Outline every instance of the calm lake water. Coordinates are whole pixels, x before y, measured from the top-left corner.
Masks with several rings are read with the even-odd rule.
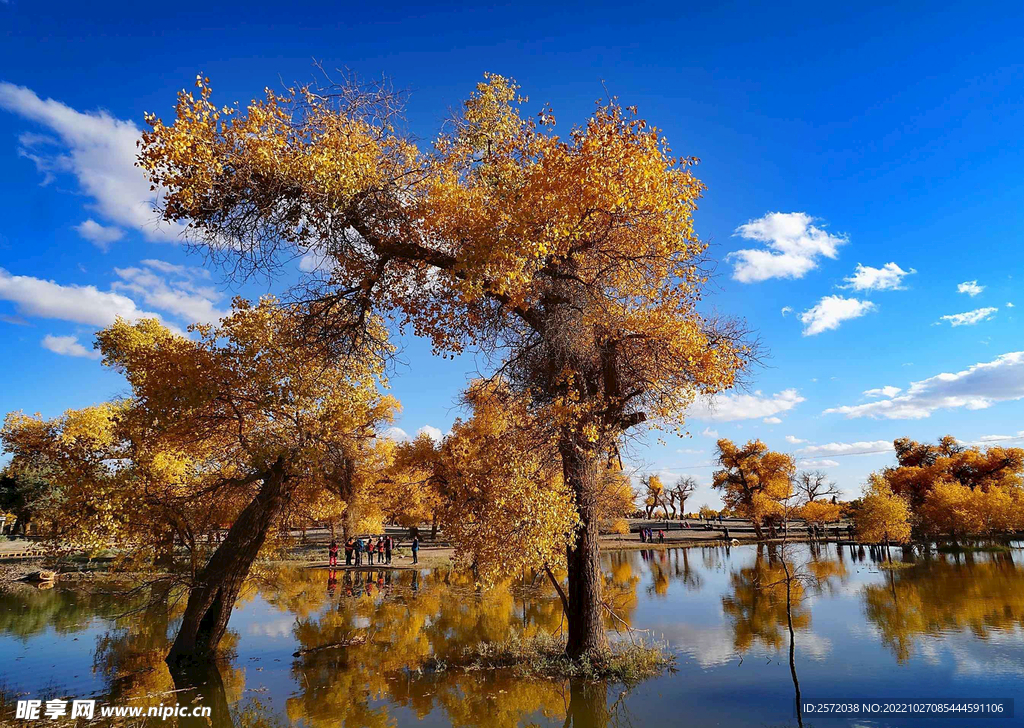
[[[231,617],[230,658],[216,670],[206,698],[222,715],[217,724],[253,725],[360,726],[563,726],[633,725],[764,726],[797,725],[786,604],[787,574],[778,550],[744,546],[646,552],[615,552],[604,555],[609,605],[642,638],[664,641],[677,656],[676,670],[624,692],[623,687],[515,678],[508,674],[435,669],[457,660],[465,645],[506,639],[513,633],[557,632],[562,618],[557,597],[542,578],[488,591],[476,590],[470,576],[453,570],[346,573],[331,581],[326,570],[290,569],[263,574]],[[1024,711],[1024,550],[1019,542],[1007,553],[892,555],[912,562],[898,569],[881,569],[868,552],[832,545],[787,547],[795,665],[802,703],[937,703],[1016,700],[1016,717],[840,715],[803,714],[804,726],[1021,726]],[[161,658],[183,606],[148,592],[116,597],[97,588],[61,587],[49,590],[18,589],[0,593],[0,685],[6,694],[31,698],[96,696],[102,704],[173,704],[181,698]],[[623,629],[620,620],[609,616],[608,627]]]

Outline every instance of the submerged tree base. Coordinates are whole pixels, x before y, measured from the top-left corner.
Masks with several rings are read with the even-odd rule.
[[[464,650],[459,665],[435,661],[430,666],[436,670],[454,669],[471,670],[508,670],[521,677],[550,677],[583,680],[605,681],[632,685],[657,676],[673,668],[676,659],[663,644],[638,641],[634,643],[615,645],[601,652],[573,660],[566,655],[566,641],[565,637],[539,636],[525,638],[517,636],[500,642],[482,643]]]
[[[882,562],[877,564],[878,570],[889,571],[897,571],[912,568],[915,564],[909,562],[895,561],[890,562]]]

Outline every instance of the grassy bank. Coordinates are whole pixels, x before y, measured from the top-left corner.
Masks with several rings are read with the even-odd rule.
[[[675,658],[664,645],[640,641],[633,643],[615,645],[600,654],[572,661],[565,654],[565,637],[539,636],[524,638],[517,636],[498,643],[483,643],[466,648],[457,664],[438,662],[430,663],[427,668],[437,670],[507,670],[521,677],[549,677],[614,682],[629,686],[658,675],[673,668]]]

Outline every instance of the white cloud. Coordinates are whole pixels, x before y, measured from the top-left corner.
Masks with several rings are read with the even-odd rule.
[[[734,260],[733,278],[744,283],[756,282],[774,278],[801,278],[808,272],[817,267],[817,257],[822,256],[834,259],[838,254],[838,247],[847,242],[847,237],[832,235],[812,224],[816,219],[802,212],[786,213],[775,212],[737,227],[735,234],[745,239],[764,243],[766,247],[737,250],[726,257]]]
[[[837,329],[843,321],[858,318],[869,312],[876,310],[876,305],[869,301],[863,301],[853,298],[845,298],[833,295],[824,297],[812,308],[800,314],[799,319],[804,324],[803,335],[808,336],[816,335],[825,331]]]
[[[443,434],[441,430],[435,427],[428,425],[420,427],[417,431],[417,436],[424,435],[424,434],[430,437],[435,443],[439,444],[443,438]]]
[[[977,296],[985,290],[985,286],[978,285],[977,279],[976,280],[968,281],[958,284],[957,289],[958,293],[969,295],[971,298]]]
[[[130,292],[149,305],[179,316],[189,323],[215,323],[227,315],[226,311],[217,308],[215,304],[221,297],[220,293],[211,287],[196,284],[196,278],[203,278],[205,272],[200,269],[178,266],[162,261],[144,261],[144,267],[114,268],[115,272],[122,280],[112,284],[112,290]],[[177,276],[174,281],[157,274],[153,269],[167,271]]]
[[[877,398],[882,397],[891,398],[902,392],[901,388],[893,386],[885,386],[880,388],[870,389],[863,392],[866,397],[873,398]]]
[[[1007,308],[1013,308],[1015,307],[1014,303],[1010,302],[1008,302],[1005,304]]]
[[[840,462],[830,459],[811,460],[813,459],[804,459],[797,462],[797,466],[803,468],[825,468],[838,467]]]
[[[790,306],[786,306],[781,309],[781,313],[783,317],[785,317],[789,314],[793,312],[794,309]]]
[[[316,272],[330,274],[335,268],[335,259],[325,253],[319,249],[310,249],[305,252],[299,260],[298,266],[300,270],[305,273],[309,273]]]
[[[384,429],[380,434],[385,438],[400,442],[409,440],[410,438],[406,431],[396,426],[392,426]]]
[[[940,316],[940,321],[949,321],[951,326],[955,327],[965,325],[975,325],[992,317],[999,309],[995,307],[986,307],[966,312],[949,315]]]
[[[782,420],[775,416],[764,418],[763,422],[770,424],[781,424]]]
[[[108,250],[111,244],[119,240],[123,237],[124,233],[122,229],[112,226],[103,226],[90,218],[73,228],[83,237],[93,243],[100,249],[104,251]]]
[[[19,313],[24,316],[56,319],[101,327],[109,326],[119,315],[131,321],[146,317],[161,318],[158,314],[141,310],[131,298],[115,292],[102,292],[94,286],[63,285],[29,276],[14,276],[0,267],[0,300],[7,300],[15,303]]]
[[[703,430],[700,434],[707,437],[714,438],[718,438],[719,434],[718,430],[712,429],[709,427]]]
[[[904,270],[894,262],[890,262],[879,268],[864,266],[858,263],[853,275],[844,279],[847,285],[842,287],[860,291],[883,290],[902,290],[902,282],[906,276],[916,273],[916,269]]]
[[[84,347],[78,340],[76,336],[56,336],[47,334],[41,342],[41,346],[53,352],[61,355],[94,359],[99,359],[101,355],[98,351],[91,350]]]
[[[1004,354],[991,361],[975,364],[957,373],[943,373],[911,384],[903,394],[892,398],[864,404],[831,408],[824,412],[842,414],[849,418],[920,419],[929,417],[935,410],[965,408],[969,410],[983,410],[996,403],[1024,399],[1024,351]]]
[[[802,444],[807,442],[807,440],[801,439],[796,437],[792,435],[786,435],[785,438],[788,443],[793,444]]]
[[[689,413],[691,417],[709,421],[721,422],[771,417],[780,413],[790,410],[805,400],[796,389],[787,389],[766,397],[759,391],[749,394],[722,394],[710,399],[700,399],[691,408]]]
[[[210,278],[210,272],[206,269],[180,265],[157,259],[143,259],[140,264],[166,274],[184,276],[191,278]]]
[[[989,443],[1019,439],[1020,434],[1016,435],[987,435],[983,436],[978,439],[978,443]]]
[[[822,445],[810,445],[799,450],[800,454],[810,457],[818,456],[855,455],[866,455],[893,452],[894,448],[892,441],[882,440],[875,441],[862,441],[849,443],[835,442]]]
[[[84,194],[93,199],[90,207],[115,224],[139,230],[149,240],[176,240],[183,226],[159,223],[153,209],[158,198],[158,192],[152,191],[141,170],[135,166],[137,150],[136,143],[142,132],[133,122],[116,119],[105,111],[81,112],[53,99],[42,99],[31,89],[0,81],[0,107],[46,127],[58,138],[54,139],[35,134],[20,135],[20,155],[33,161],[44,176],[44,185],[61,172],[75,175]],[[55,153],[48,149],[55,141],[61,149]]]

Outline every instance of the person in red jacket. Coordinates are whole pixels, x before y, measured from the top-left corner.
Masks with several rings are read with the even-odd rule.
[[[332,568],[337,566],[338,545],[337,545],[336,541],[332,539],[329,546],[329,564]]]

